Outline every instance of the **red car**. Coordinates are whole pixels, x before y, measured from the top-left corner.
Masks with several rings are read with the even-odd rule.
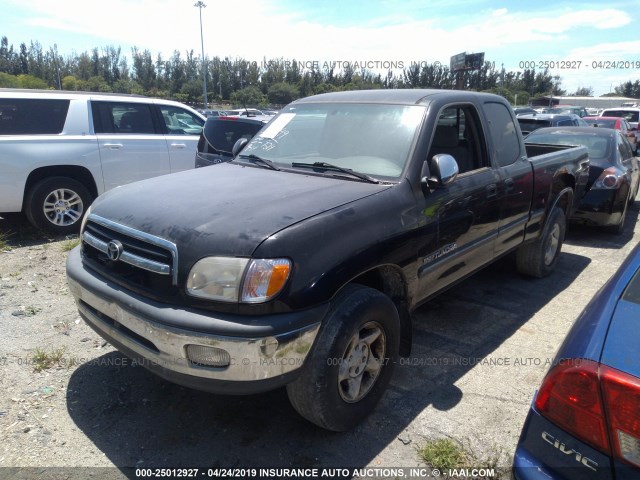
[[[625,118],[601,116],[603,117],[584,117],[583,120],[594,127],[611,128],[621,130],[631,143],[635,153],[637,153],[637,147],[638,149],[636,134],[637,129],[630,126],[629,122]]]

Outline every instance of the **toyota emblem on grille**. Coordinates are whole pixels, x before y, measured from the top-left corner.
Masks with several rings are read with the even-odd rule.
[[[114,261],[118,261],[124,249],[122,243],[116,240],[113,240],[107,243],[107,254],[110,260]]]

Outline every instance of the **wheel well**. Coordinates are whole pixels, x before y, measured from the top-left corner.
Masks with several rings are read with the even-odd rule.
[[[568,192],[561,194],[562,190],[570,187],[572,191],[575,191],[575,180],[570,174],[561,174],[554,179],[552,190],[554,200],[560,193],[561,195],[554,204],[562,209],[567,217],[571,214],[571,211],[573,198],[572,194]]]
[[[92,174],[87,168],[79,166],[69,165],[57,165],[59,166],[42,167],[35,170],[30,173],[26,181],[24,199],[34,185],[40,181],[48,178],[57,177],[68,177],[80,182],[87,188],[93,198],[96,198],[98,194],[96,184]]]
[[[364,273],[353,279],[350,283],[363,285],[377,290],[389,297],[393,302],[397,308],[400,319],[401,332],[400,333],[400,355],[405,357],[409,355],[411,351],[412,339],[412,323],[408,305],[406,282],[402,273],[397,267],[391,266],[380,266]]]

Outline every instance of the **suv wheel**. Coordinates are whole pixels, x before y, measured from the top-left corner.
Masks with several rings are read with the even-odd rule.
[[[25,203],[25,213],[31,224],[40,229],[48,231],[54,234],[66,234],[78,232],[83,217],[92,200],[92,196],[86,188],[79,181],[65,177],[54,177],[37,182],[31,189],[27,195]]]

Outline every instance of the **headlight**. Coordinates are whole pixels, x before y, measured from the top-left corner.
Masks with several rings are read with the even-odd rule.
[[[272,298],[281,291],[289,276],[291,268],[291,262],[287,259],[254,259],[223,257],[207,257],[196,262],[189,274],[186,289],[188,294],[197,297],[228,302],[234,302],[257,303],[266,301]]]

